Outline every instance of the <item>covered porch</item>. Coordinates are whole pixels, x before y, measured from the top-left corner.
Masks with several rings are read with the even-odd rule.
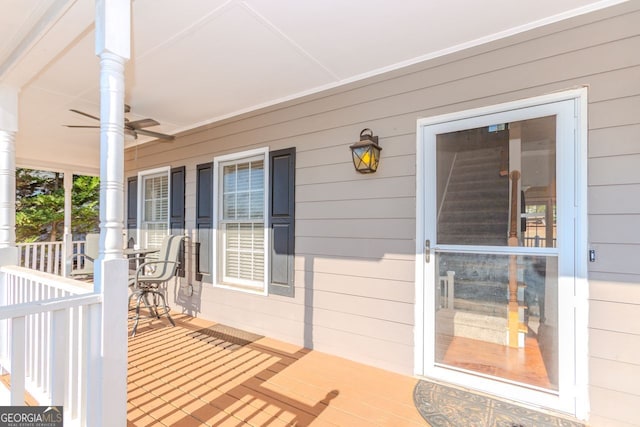
[[[625,320],[639,312],[638,269],[630,260],[638,250],[637,239],[625,233],[640,208],[634,204],[611,212],[614,200],[637,200],[638,178],[632,165],[637,152],[638,60],[638,3],[624,0],[578,0],[567,2],[500,3],[497,8],[469,2],[465,9],[414,1],[408,10],[389,3],[354,2],[338,7],[322,2],[213,1],[190,5],[146,0],[24,0],[7,7],[0,46],[0,375],[11,384],[6,402],[21,406],[26,391],[38,404],[64,407],[66,425],[115,426],[128,425],[402,425],[425,424],[418,410],[437,401],[447,413],[461,413],[462,426],[479,416],[487,423],[488,412],[469,410],[469,401],[485,401],[484,408],[507,407],[455,388],[450,394],[416,393],[434,366],[461,376],[450,383],[471,388],[487,372],[432,357],[438,349],[427,307],[440,274],[425,275],[436,241],[423,232],[425,206],[420,196],[436,190],[420,186],[433,157],[425,156],[415,121],[542,97],[579,87],[590,89],[580,101],[579,133],[582,169],[579,203],[581,271],[567,274],[578,286],[567,287],[567,311],[577,313],[570,341],[563,340],[563,412],[597,424],[634,424],[640,396],[635,383],[638,328]],[[19,253],[15,232],[15,169],[21,167],[101,176],[99,255],[92,285],[66,278],[73,241],[65,222],[65,242]],[[142,226],[188,239],[185,277],[175,281],[182,299],[170,301],[178,325],[172,329],[165,319],[143,323],[135,338],[127,337],[127,262],[123,249]],[[262,200],[262,216],[254,218],[256,248],[249,269],[252,282],[224,278],[223,255],[240,252],[220,239],[221,226],[236,226],[223,216],[225,168],[238,170],[256,162],[256,200]],[[382,168],[373,176],[354,172],[348,148],[362,128],[375,130],[385,148]],[[268,211],[277,197],[283,204],[286,250],[273,251]],[[490,371],[488,376],[497,398],[516,399]],[[448,297],[464,295],[464,277],[459,273]],[[215,321],[264,335],[260,337],[238,332],[240,340]],[[530,425],[556,425],[556,419],[540,413]],[[523,409],[507,408],[518,417],[507,425],[526,424]],[[158,198],[141,188],[158,178]],[[584,255],[590,234],[595,238],[589,265]],[[270,182],[273,161],[281,164],[278,182]],[[278,272],[282,291],[272,291],[272,271]],[[518,400],[552,410],[543,400]],[[147,201],[159,219],[144,217]],[[288,265],[277,270],[270,262],[275,258]],[[359,361],[361,365],[316,350]],[[550,225],[543,236],[553,241]],[[139,236],[133,246],[145,247]]]

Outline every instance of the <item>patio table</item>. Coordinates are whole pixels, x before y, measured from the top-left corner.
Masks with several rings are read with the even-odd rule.
[[[147,248],[125,248],[123,252],[126,257],[130,259],[135,260],[136,270],[139,266],[149,254],[155,253],[159,252],[159,249]]]

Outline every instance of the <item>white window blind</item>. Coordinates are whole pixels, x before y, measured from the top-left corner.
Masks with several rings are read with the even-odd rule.
[[[223,253],[222,278],[225,283],[263,288],[264,284],[265,244],[264,239],[264,209],[265,187],[264,159],[226,163],[222,168],[222,192],[220,228],[222,232],[222,249]]]
[[[143,205],[142,220],[141,229],[143,233],[143,240],[146,247],[155,248],[160,248],[163,239],[168,233],[168,219],[169,205],[168,182],[168,173],[161,173],[143,177],[142,195]]]

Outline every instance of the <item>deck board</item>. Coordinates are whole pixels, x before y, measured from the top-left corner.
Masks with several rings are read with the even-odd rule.
[[[418,380],[265,337],[250,341],[226,342],[219,337],[195,333],[216,323],[175,314],[176,327],[171,327],[165,319],[141,322],[135,337],[129,338],[128,383],[128,426],[346,426],[423,426],[427,425],[413,404],[413,390]]]

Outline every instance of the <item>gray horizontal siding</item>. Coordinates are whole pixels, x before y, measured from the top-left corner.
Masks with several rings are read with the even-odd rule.
[[[415,237],[415,219],[399,219],[389,218],[387,219],[342,219],[300,220],[296,220],[296,234],[301,236],[332,237],[361,238],[400,239],[410,239]]]
[[[617,215],[613,214],[605,214],[601,215],[590,215],[589,220],[591,233],[590,234],[590,241],[595,244],[640,244],[640,227],[637,226],[640,224],[640,214]]]
[[[593,357],[590,365],[590,378],[591,384],[595,387],[600,387],[612,390],[617,390],[626,394],[634,395],[640,397],[640,381],[636,381],[640,376],[640,364],[634,363],[625,363],[609,359]]]
[[[393,259],[365,259],[354,257],[349,258],[341,257],[314,257],[310,260],[306,260],[297,255],[295,265],[298,270],[328,273],[338,275],[357,276],[373,278],[374,277],[391,280],[410,281],[414,280],[413,262]],[[310,268],[305,268],[308,264]]]
[[[414,239],[410,238],[405,240],[400,240],[395,237],[387,239],[376,239],[368,236],[364,238],[356,239],[342,236],[338,237],[316,236],[318,237],[300,236],[296,238],[296,252],[299,257],[316,256],[346,257],[361,258],[376,260],[384,258],[387,259],[393,259],[412,262],[414,258]]]
[[[637,284],[640,283],[640,275],[627,274],[621,273],[606,273],[592,272],[590,275],[590,295],[591,299],[595,300],[635,304],[640,304],[640,293],[637,292]]]
[[[590,343],[589,350],[592,357],[600,359],[638,365],[637,349],[640,344],[640,337],[637,335],[621,332],[598,329],[594,328],[591,332],[590,337]],[[603,375],[599,371],[596,375]]]
[[[592,416],[590,419],[590,425],[596,427],[638,427],[638,408],[640,408],[640,396],[600,387],[592,387],[590,395],[592,403],[599,402],[607,402],[605,406],[599,407],[597,412],[592,412]]]
[[[613,302],[598,300],[592,300],[590,304],[590,326],[595,329],[614,331],[634,335],[640,335],[640,322],[629,321],[631,319],[637,319],[640,314],[640,309],[638,304],[629,303]],[[613,286],[611,289],[615,289]]]
[[[369,199],[355,200],[325,200],[302,202],[296,204],[296,217],[300,220],[329,219],[353,219],[357,218],[376,219],[386,218],[405,219],[415,217],[415,198],[407,196],[394,196],[386,199],[382,198],[374,200]],[[380,201],[385,202],[380,207]]]
[[[589,187],[588,192],[589,214],[593,215],[602,214],[616,214],[620,215],[629,214],[635,214],[640,212],[640,184],[631,184],[619,185],[598,186],[593,186]]]
[[[640,125],[636,124],[632,125],[592,130],[589,133],[589,154],[590,158],[595,158],[609,156],[623,156],[629,154],[636,154],[640,153]]]
[[[640,154],[630,154],[622,156],[615,156],[589,159],[589,182],[592,186],[611,185],[635,184],[640,182]],[[640,114],[640,107],[638,111]]]
[[[314,271],[296,270],[296,283],[301,284],[308,284],[318,291],[323,291],[337,295],[365,295],[370,298],[379,299],[389,299],[393,301],[409,304],[414,304],[415,285],[413,281],[404,281],[348,275],[343,275]],[[304,278],[312,275],[312,279],[306,279]]]
[[[636,262],[640,257],[640,245],[631,244],[609,243],[611,244],[592,243],[590,248],[596,251],[596,262],[592,263],[589,269],[591,273],[597,272],[602,273],[622,273],[635,275],[640,274],[640,263]]]
[[[413,327],[415,232],[416,119],[579,87],[588,86],[589,144],[588,177],[589,241],[597,253],[597,261],[589,264],[590,284],[591,406],[594,425],[633,425],[640,401],[637,388],[623,377],[639,373],[631,355],[640,352],[640,328],[630,320],[640,318],[640,236],[638,224],[640,213],[640,113],[640,13],[637,1],[596,13],[583,16],[345,86],[187,132],[171,144],[150,144],[126,151],[126,174],[164,165],[187,167],[187,228],[194,228],[195,188],[195,166],[220,155],[258,147],[277,149],[293,146],[297,148],[295,298],[265,297],[202,286],[192,306],[196,313],[215,320],[408,374],[413,370]],[[348,147],[366,126],[375,131],[383,148],[380,170],[366,177],[353,172]],[[608,370],[627,374],[606,377]]]
[[[380,177],[374,177],[370,180],[359,179],[350,181],[331,183],[310,184],[296,187],[296,202],[305,202],[323,200],[338,200],[371,199],[372,194],[380,198],[401,197],[415,197],[415,176],[411,176],[384,178]],[[350,168],[353,172],[353,165],[349,164],[344,166]]]

